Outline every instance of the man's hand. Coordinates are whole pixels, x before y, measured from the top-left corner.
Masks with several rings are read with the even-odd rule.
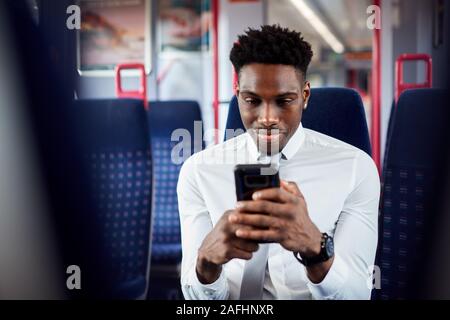
[[[222,265],[235,258],[238,258],[247,260],[251,259],[253,252],[258,251],[258,244],[254,241],[243,239],[236,236],[236,229],[247,230],[252,229],[246,226],[230,222],[228,217],[237,211],[229,209],[221,218],[204,240],[199,248],[196,269],[198,278],[201,283],[207,284],[212,283],[217,280],[220,275]]]
[[[258,242],[274,242],[279,243],[287,250],[294,252],[298,252],[304,257],[310,257],[318,255],[320,252],[322,235],[320,231],[317,227],[311,220],[308,214],[307,205],[302,193],[294,182],[281,181],[281,188],[275,188],[262,190],[254,193],[252,201],[243,201],[238,203],[236,211],[229,215],[229,221],[233,223],[242,225],[253,228],[237,228],[235,232],[236,236],[242,239],[251,240]],[[330,260],[318,265],[307,268],[308,275],[313,282],[320,282],[325,276],[332,264],[332,258]]]
[[[262,190],[253,194],[253,201],[245,201],[239,202],[236,212],[230,215],[229,220],[234,223],[255,227],[260,229],[249,230],[241,228],[237,228],[236,233],[237,237],[250,240],[280,243],[285,249],[294,252],[299,252],[305,256],[313,256],[320,253],[320,249],[321,233],[311,220],[308,214],[306,202],[303,196],[295,183],[282,181],[281,188],[274,188]]]

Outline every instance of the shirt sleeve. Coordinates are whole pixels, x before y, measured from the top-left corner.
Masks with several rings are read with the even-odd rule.
[[[181,286],[184,297],[188,300],[220,300],[227,299],[229,294],[228,283],[223,269],[220,276],[214,283],[206,285],[202,284],[198,279],[196,271],[197,252],[203,240],[213,227],[212,222],[201,194],[196,181],[196,170],[195,163],[191,157],[184,164],[181,169],[177,189],[182,241],[182,250],[183,254],[181,272]]]
[[[363,152],[359,152],[355,161],[352,187],[337,221],[334,237],[335,251],[335,256],[332,266],[322,282],[315,284],[309,281],[308,286],[314,299],[352,299],[357,300],[370,299],[372,284],[372,273],[378,238],[378,215],[380,192],[380,181],[377,168],[370,157]]]

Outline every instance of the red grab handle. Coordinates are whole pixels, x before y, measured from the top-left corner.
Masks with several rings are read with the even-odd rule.
[[[115,71],[115,82],[116,96],[119,98],[135,98],[143,100],[145,109],[149,108],[148,107],[147,94],[147,86],[145,70],[145,65],[138,63],[123,63],[117,65]],[[131,69],[140,71],[140,86],[139,90],[131,91],[124,91],[122,88],[121,70],[129,70]]]
[[[397,102],[402,92],[407,89],[424,88],[432,88],[432,59],[430,55],[426,54],[402,54],[397,58],[395,67],[396,69],[396,76],[395,97],[395,101]],[[405,61],[424,61],[426,64],[426,81],[423,83],[404,83],[403,72],[403,65]]]

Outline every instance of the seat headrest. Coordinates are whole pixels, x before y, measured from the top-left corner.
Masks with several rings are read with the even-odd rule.
[[[354,89],[340,88],[315,88],[311,90],[311,96],[308,104],[308,108],[304,111],[302,118],[302,123],[305,128],[311,129],[330,136],[350,144],[364,151],[370,155],[371,149],[367,124],[364,108],[360,95]],[[237,98],[233,97],[229,110],[226,129],[244,129],[244,127],[239,112]]]
[[[72,109],[72,117],[79,132],[79,137],[85,147],[88,143],[91,149],[106,148],[112,151],[124,148],[135,149],[146,148],[149,144],[148,128],[146,112],[142,101],[137,99],[95,99],[90,100],[79,100],[75,101]]]
[[[440,89],[414,89],[412,90],[406,90],[399,98],[392,125],[391,141],[389,145],[387,161],[389,164],[400,165],[428,166],[436,160],[440,153],[446,145],[446,132],[445,127],[448,114],[447,105],[448,91]]]
[[[149,120],[151,124],[151,132],[158,136],[161,135],[170,136],[175,129],[182,128],[189,130],[192,134],[194,131],[194,121],[201,121],[202,118],[199,104],[195,101],[189,101],[176,100],[172,101],[150,101],[149,116]]]

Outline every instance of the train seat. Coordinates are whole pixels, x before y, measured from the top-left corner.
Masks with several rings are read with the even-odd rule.
[[[178,209],[178,203],[176,190],[179,174],[183,161],[196,151],[200,151],[203,147],[203,141],[193,141],[196,122],[200,129],[202,118],[199,103],[192,101],[150,101],[149,106],[148,119],[151,135],[151,143],[154,160],[154,196],[152,242],[152,266],[151,271],[152,283],[158,283],[158,289],[154,291],[150,290],[149,299],[172,299],[181,298],[181,292],[179,286],[179,267],[181,260],[181,244],[180,223]],[[180,149],[174,147],[181,143],[184,149],[183,154],[172,151]],[[180,140],[183,134],[188,134],[190,139]],[[177,131],[181,136],[176,136]]]
[[[370,155],[371,153],[371,148],[368,129],[363,104],[360,96],[355,90],[344,88],[312,88],[311,95],[307,109],[303,112],[302,122],[303,126],[338,139],[357,147]],[[231,99],[227,121],[226,129],[244,129],[240,115],[236,95]]]
[[[387,146],[382,180],[383,184],[382,190],[379,244],[376,264],[380,267],[381,275],[381,289],[374,292],[374,299],[404,299],[417,297],[418,289],[417,285],[418,281],[417,273],[424,264],[421,262],[423,257],[424,239],[427,229],[433,221],[433,211],[434,199],[438,190],[434,188],[439,175],[438,171],[441,151],[445,137],[445,91],[437,89],[415,89],[405,91],[400,97],[395,111],[392,116],[389,140]]]
[[[73,119],[78,131],[78,149],[82,150],[84,170],[87,174],[95,211],[89,216],[93,223],[97,223],[102,231],[103,250],[100,254],[111,263],[108,273],[112,283],[111,298],[118,299],[136,299],[145,297],[148,285],[150,247],[152,176],[152,160],[146,113],[142,101],[133,99],[102,99],[100,100],[79,100],[74,102],[73,111]]]

